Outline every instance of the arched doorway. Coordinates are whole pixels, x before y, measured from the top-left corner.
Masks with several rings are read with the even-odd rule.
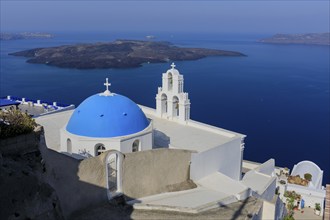
[[[173,78],[172,73],[169,72],[168,75],[168,91],[171,91],[173,87]]]
[[[168,106],[167,108],[168,105],[167,100],[167,95],[166,94],[162,94],[161,99],[161,107],[162,111],[160,112],[165,113],[167,113]]]
[[[179,100],[177,96],[174,96],[173,99],[173,117],[175,117],[179,116]]]
[[[140,141],[139,140],[135,140],[132,145],[132,152],[136,152],[140,151]]]
[[[95,147],[95,156],[97,156],[101,154],[106,151],[106,149],[104,145],[102,144],[96,144]]]
[[[68,138],[67,141],[67,152],[71,154],[72,154],[72,144],[71,139]]]
[[[106,159],[106,163],[107,191],[108,198],[109,200],[122,193],[122,184],[121,173],[123,156],[120,152],[116,151],[113,151],[108,154]]]
[[[117,154],[111,154],[108,159],[107,165],[108,175],[108,189],[110,192],[111,193],[116,192],[118,188],[118,183],[117,178],[118,174],[117,163]]]

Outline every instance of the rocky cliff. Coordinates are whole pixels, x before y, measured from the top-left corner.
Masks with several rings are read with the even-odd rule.
[[[25,149],[24,151],[10,152],[0,149],[0,219],[55,219],[63,219],[61,212],[58,198],[53,188],[48,184],[47,184],[44,176],[45,170],[43,163],[43,159],[38,148],[33,146]],[[36,146],[38,145],[38,140],[36,140]],[[13,137],[11,141],[15,141]]]

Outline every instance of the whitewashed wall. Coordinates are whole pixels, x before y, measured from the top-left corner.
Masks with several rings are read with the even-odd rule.
[[[299,175],[303,178],[305,173],[310,173],[312,176],[312,180],[309,184],[309,188],[321,189],[322,185],[323,176],[323,172],[316,164],[311,161],[302,161],[295,165],[291,173],[292,176]]]
[[[114,138],[88,138],[80,136],[74,135],[70,133],[63,129],[61,131],[61,152],[68,152],[67,143],[67,139],[71,139],[72,152],[70,153],[74,154],[78,154],[82,151],[85,151],[92,156],[96,155],[95,154],[95,146],[98,144],[103,144],[107,151],[108,150],[115,150],[120,151],[120,139]]]
[[[269,159],[269,160],[261,164],[257,167],[254,169],[260,173],[267,174],[265,175],[271,176],[275,176],[275,160],[273,159]]]
[[[104,150],[115,150],[120,151],[123,153],[127,153],[132,152],[132,145],[135,140],[140,140],[140,150],[147,150],[152,149],[153,142],[152,127],[152,123],[146,128],[146,129],[142,131],[132,135],[119,137],[109,138],[96,138],[80,136],[72,134],[63,128],[60,132],[61,143],[60,152],[68,152],[67,144],[67,140],[70,139],[72,148],[72,154],[80,154],[83,150],[91,156],[95,156],[95,146],[98,144],[103,144],[106,149]]]
[[[241,140],[242,139],[238,138],[219,146],[206,151],[200,153],[196,153],[192,154],[191,167],[190,172],[190,176],[192,180],[196,181],[206,176],[218,171],[222,173],[235,180],[240,180],[241,172],[240,174],[241,166]]]
[[[151,150],[153,145],[152,141],[153,137],[152,132],[150,132],[142,135],[138,135],[131,138],[122,140],[120,148],[120,151],[123,153],[128,153],[132,152],[132,149],[133,143],[135,140],[139,140],[139,151],[150,150]]]
[[[275,220],[281,220],[286,213],[285,206],[283,202],[281,200],[277,195],[275,195],[272,201],[268,201],[264,200],[263,203],[262,211],[262,215],[261,219],[266,220],[274,219]]]
[[[294,191],[301,195],[302,199],[304,199],[305,203],[305,207],[309,207],[313,208],[315,207],[315,203],[320,203],[321,207],[321,213],[323,213],[324,208],[324,204],[326,193],[326,191],[324,190],[314,190],[307,187],[292,184],[288,184],[287,186],[287,190],[292,191]]]
[[[268,185],[265,185],[264,191],[252,191],[252,195],[257,198],[260,198],[267,201],[271,201],[273,198],[275,194],[276,186],[276,181],[277,181],[276,177],[273,177],[269,179]]]

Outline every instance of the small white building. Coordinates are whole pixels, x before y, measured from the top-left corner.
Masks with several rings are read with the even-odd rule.
[[[302,199],[304,200],[305,206],[305,207],[309,207],[314,208],[316,203],[319,203],[321,207],[321,215],[323,214],[325,197],[326,197],[326,191],[324,187],[322,186],[323,174],[323,170],[322,170],[314,163],[310,161],[301,161],[293,167],[291,174],[291,176],[296,176],[298,175],[303,178],[306,173],[312,174],[312,178],[309,182],[307,186],[298,185],[296,184],[292,184],[288,183],[286,186],[286,190],[289,191],[294,191],[299,194],[300,194]]]

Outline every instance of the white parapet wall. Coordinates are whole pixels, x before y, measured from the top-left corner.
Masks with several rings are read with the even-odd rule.
[[[208,150],[203,152],[197,153],[192,154],[190,174],[192,180],[196,181],[200,179],[213,173],[218,171],[237,181],[240,180],[241,174],[241,151],[240,147],[241,139],[234,139],[234,140],[214,148]]]
[[[295,165],[294,166],[292,172],[291,171],[291,176],[294,176],[298,175],[303,178],[304,176],[304,174],[308,173],[312,175],[312,179],[309,183],[308,187],[310,188],[317,189],[321,189],[322,185],[323,175],[323,170],[320,169],[316,164],[311,161],[305,161],[307,160],[303,161],[302,161]]]
[[[256,168],[261,165],[261,163],[247,160],[243,160],[242,166],[243,168],[244,169],[248,171]],[[275,170],[274,170],[276,174],[279,174],[281,170],[287,169],[288,174],[290,171],[291,170],[286,168],[275,166]]]
[[[268,220],[272,219],[277,220],[282,220],[284,216],[286,213],[285,205],[280,198],[276,195],[275,195],[271,201],[264,200],[263,202],[261,219],[264,220]]]
[[[245,135],[237,133],[213,126],[192,120],[188,120],[184,126],[180,125],[184,129],[189,130],[190,129],[196,131],[200,130],[200,139],[205,138],[205,143],[208,142],[207,136],[208,138],[211,133],[213,139],[212,146],[208,147],[201,147],[193,149],[188,139],[184,148],[190,150],[194,150],[197,152],[192,155],[190,175],[192,180],[196,181],[215,172],[220,172],[235,180],[239,181],[241,177],[241,170],[243,154],[242,145]],[[156,110],[151,108],[139,105],[140,107],[147,116],[154,118],[158,118]],[[173,145],[173,141],[170,141],[169,146],[171,148],[177,148]],[[177,123],[173,119],[171,123]],[[173,137],[173,139],[178,139],[178,137]]]
[[[275,162],[274,159],[271,159],[247,172],[244,176],[241,182],[252,190],[252,195],[256,197],[264,199],[268,201],[271,201],[275,195],[276,183],[277,178],[274,174],[275,167],[274,166]]]
[[[74,105],[70,105],[66,107],[62,107],[55,110],[46,112],[36,116],[34,116],[34,118],[41,117],[43,116],[52,114],[66,111],[75,109],[75,106]]]

